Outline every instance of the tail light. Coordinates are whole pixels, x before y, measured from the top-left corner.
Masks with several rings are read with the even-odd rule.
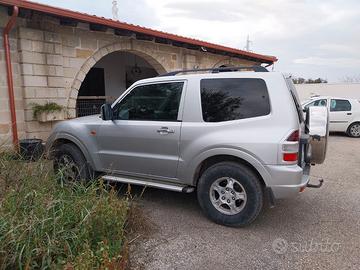
[[[293,142],[299,142],[300,138],[300,134],[299,130],[297,130],[295,131],[289,135],[286,141]]]
[[[283,153],[282,154],[282,160],[287,163],[297,163],[298,159],[299,145],[300,135],[300,131],[296,130],[289,135],[284,143],[283,142],[282,149]]]

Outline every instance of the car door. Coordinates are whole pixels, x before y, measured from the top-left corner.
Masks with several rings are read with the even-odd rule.
[[[315,106],[322,106],[327,107],[328,101],[327,103],[327,99],[323,98],[321,99],[317,99],[304,105],[303,108],[303,109],[307,109],[308,107]],[[304,119],[306,118],[306,114],[304,111]]]
[[[349,100],[343,99],[331,99],[330,103],[329,124],[329,130],[332,131],[336,131],[345,132],[352,118],[352,108],[351,104]]]
[[[153,176],[163,178],[176,178],[176,174],[179,156],[179,145],[181,126],[181,118],[182,108],[185,90],[185,81],[172,81],[174,82],[155,83],[140,85],[135,87],[113,107],[114,117],[114,121],[105,121],[100,130],[99,143],[99,154],[104,170],[122,174]]]

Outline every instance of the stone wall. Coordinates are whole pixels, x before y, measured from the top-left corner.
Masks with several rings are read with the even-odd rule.
[[[152,41],[141,41],[134,38],[115,35],[114,30],[109,29],[105,32],[98,32],[90,31],[88,23],[78,23],[77,27],[65,26],[60,25],[59,20],[48,16],[34,14],[31,19],[18,19],[16,27],[12,34],[11,45],[15,87],[16,102],[19,129],[21,137],[46,139],[54,123],[40,123],[33,118],[32,107],[34,103],[41,104],[48,102],[55,102],[67,108],[68,119],[76,116],[75,107],[79,88],[87,73],[103,56],[116,51],[127,51],[138,55],[143,58],[160,73],[181,69],[213,67],[225,64],[229,65],[254,64],[254,63],[236,58],[191,50],[170,45],[159,44]],[[4,67],[3,46],[1,42],[0,51],[0,85],[1,89],[0,98],[0,141],[3,141],[10,136],[10,116],[8,112],[7,85]],[[9,18],[4,8],[0,8],[0,27],[4,26]]]
[[[12,141],[11,124],[7,78],[4,49],[3,44],[3,31],[8,21],[7,13],[5,8],[0,8],[0,148],[7,145],[11,145]],[[25,129],[26,131],[24,116],[24,109],[22,85],[21,69],[19,64],[20,60],[18,52],[17,33],[16,29],[10,33],[10,39],[9,37],[11,55],[15,100],[17,123],[19,138],[26,138]]]

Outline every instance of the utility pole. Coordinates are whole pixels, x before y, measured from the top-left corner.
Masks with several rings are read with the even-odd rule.
[[[117,2],[118,1],[114,0],[112,2],[112,10],[113,20],[116,20],[117,22],[118,18],[118,11]]]

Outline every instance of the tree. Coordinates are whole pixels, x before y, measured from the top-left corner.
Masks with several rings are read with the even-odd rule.
[[[321,78],[313,79],[310,78],[308,79],[307,80],[301,77],[297,78],[293,78],[294,85],[295,84],[314,84],[323,83],[327,83],[327,80]]]

